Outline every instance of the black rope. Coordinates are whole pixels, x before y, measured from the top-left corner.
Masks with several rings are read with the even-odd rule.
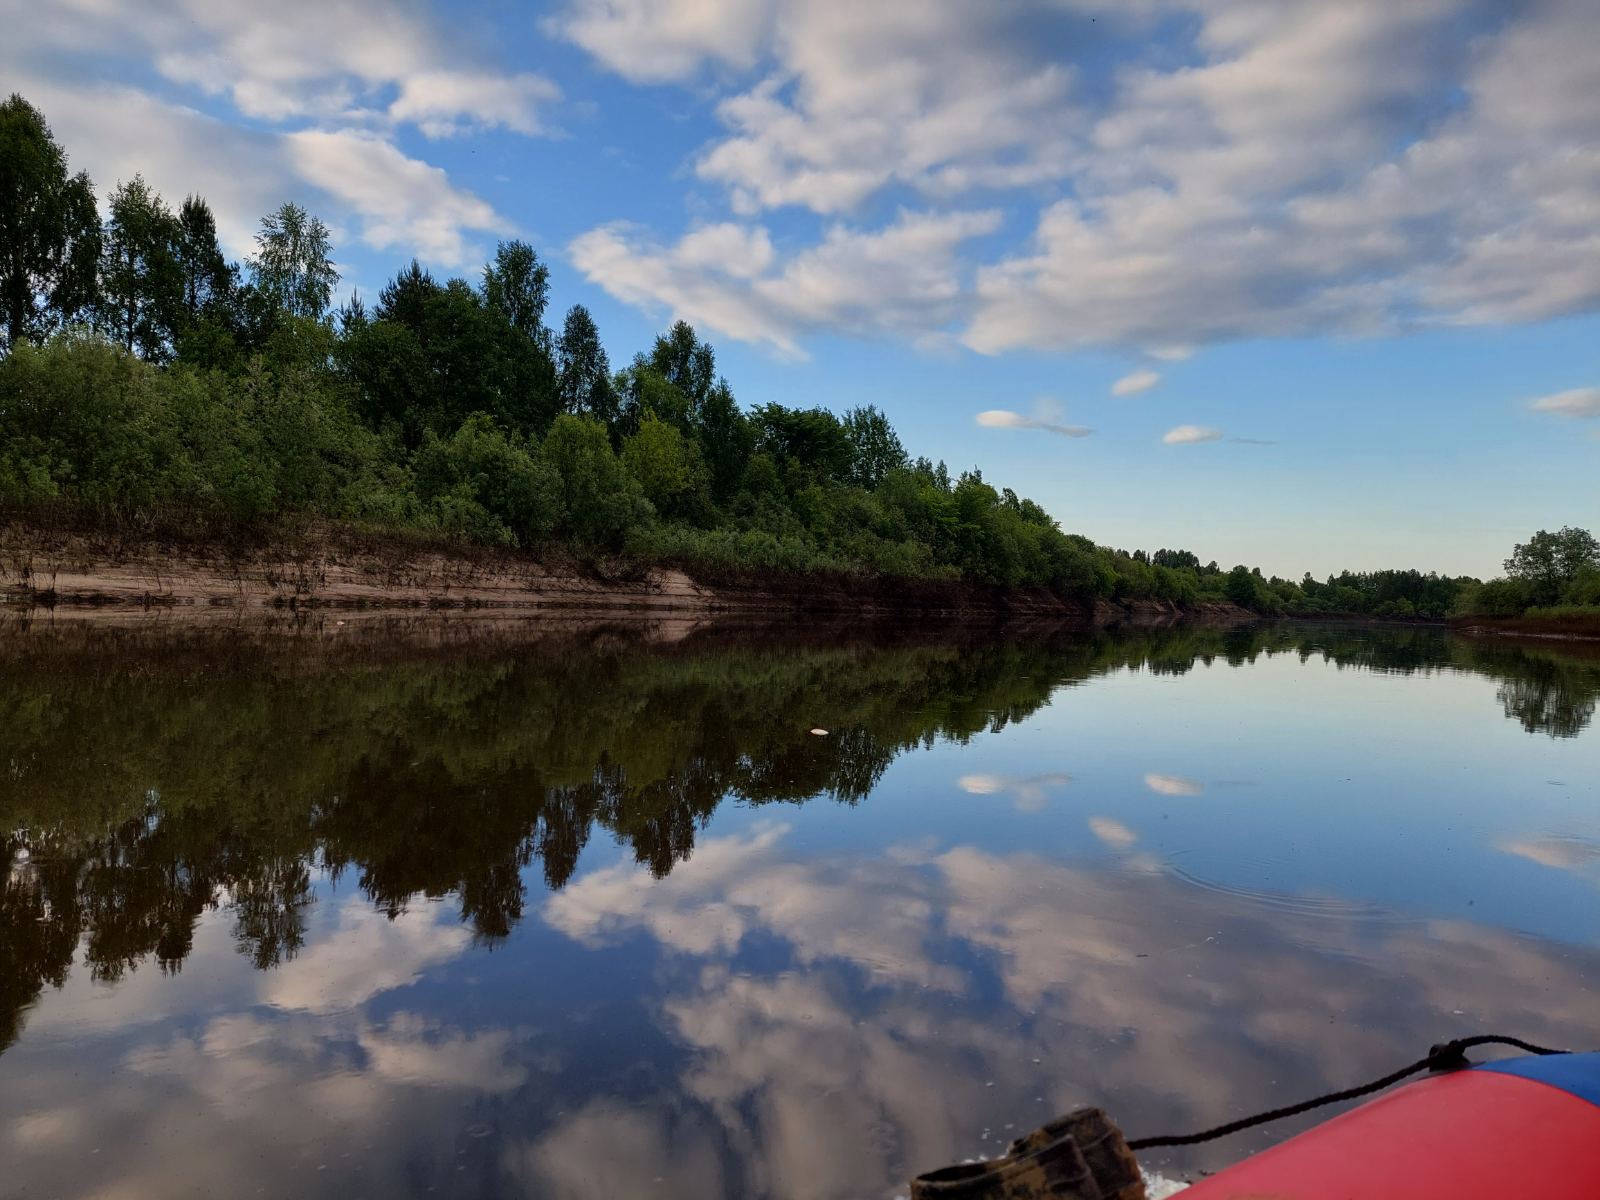
[[[1556,1055],[1570,1052],[1535,1045],[1513,1037],[1493,1035],[1477,1035],[1450,1041],[1434,1046],[1426,1057],[1370,1083],[1237,1120],[1190,1135],[1143,1138],[1127,1143],[1131,1150],[1138,1151],[1151,1148],[1194,1145],[1230,1135],[1260,1125],[1309,1111],[1327,1105],[1355,1099],[1380,1091],[1424,1070],[1454,1070],[1468,1065],[1464,1052],[1473,1047],[1492,1044],[1510,1046],[1535,1055]]]

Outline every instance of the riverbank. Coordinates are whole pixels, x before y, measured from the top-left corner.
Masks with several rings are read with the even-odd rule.
[[[960,582],[835,575],[698,576],[691,569],[644,565],[620,559],[527,554],[322,526],[255,539],[179,541],[99,532],[53,531],[16,525],[0,528],[0,593],[9,605],[105,611],[271,609],[398,610],[472,609],[517,612],[692,616],[724,613],[757,616],[821,613],[884,617],[1038,617],[1089,627],[1122,624],[1162,624],[1193,617],[1231,623],[1254,619],[1249,612],[1230,604],[1208,603],[1185,608],[1158,600],[1115,601],[1039,587],[1011,589]]]
[[[1476,616],[1453,618],[1448,623],[1452,631],[1465,634],[1490,635],[1582,641],[1600,641],[1600,611],[1558,611],[1551,613],[1530,612],[1520,616],[1503,618]]]

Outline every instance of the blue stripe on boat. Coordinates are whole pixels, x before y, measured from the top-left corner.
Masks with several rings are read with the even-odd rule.
[[[1518,1057],[1482,1064],[1474,1069],[1517,1076],[1554,1086],[1600,1107],[1600,1053],[1575,1053],[1571,1054]]]

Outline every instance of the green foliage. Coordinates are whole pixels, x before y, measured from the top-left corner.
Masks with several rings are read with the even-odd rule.
[[[886,417],[873,405],[848,411],[842,422],[851,451],[850,483],[870,490],[878,487],[889,473],[906,466],[907,456],[901,441]]]
[[[1480,616],[1503,619],[1524,616],[1542,620],[1558,609],[1565,614],[1564,619],[1591,606],[1600,605],[1600,545],[1588,530],[1565,526],[1557,532],[1538,531],[1525,543],[1518,543],[1505,563],[1506,577],[1463,590],[1452,609],[1454,616]]]
[[[598,547],[619,548],[628,530],[648,518],[650,507],[612,449],[607,429],[595,420],[564,413],[556,418],[539,451],[540,460],[551,468],[559,482],[563,532],[577,543]]]
[[[429,432],[414,462],[417,495],[439,529],[477,541],[512,546],[525,545],[550,536],[561,520],[561,482],[552,466],[507,435],[485,414],[474,414],[446,441]]]
[[[1298,584],[1284,584],[1280,591],[1286,611],[1299,615],[1368,615],[1441,619],[1458,610],[1464,592],[1477,586],[1476,580],[1443,576],[1411,570],[1384,570],[1364,573],[1344,572],[1321,583],[1308,575]]]
[[[777,404],[766,404],[755,409],[751,415],[755,447],[772,455],[775,460],[789,464],[797,471],[819,480],[842,480],[848,478],[852,461],[852,447],[843,425],[836,415],[823,408],[803,410],[789,409]]]
[[[172,357],[183,314],[184,274],[180,255],[184,229],[159,195],[138,175],[112,192],[104,238],[100,293],[99,325],[114,340],[146,359],[160,363]]]
[[[185,199],[177,217],[178,235],[175,248],[180,280],[181,303],[186,327],[208,318],[221,322],[228,321],[236,287],[235,270],[227,263],[219,245],[214,215],[208,204],[200,197],[192,195]]]
[[[0,481],[7,507],[22,511],[61,501],[111,520],[139,524],[175,522],[191,515],[226,522],[254,522],[288,511],[318,511],[347,516],[346,496],[383,475],[379,443],[324,380],[290,366],[275,371],[259,362],[241,378],[183,368],[160,370],[91,334],[58,337],[43,347],[19,346],[0,366]]]
[[[333,265],[330,232],[323,222],[296,204],[287,202],[263,218],[256,236],[257,254],[249,263],[255,286],[277,310],[287,315],[321,319],[330,308],[333,290],[340,277]]]
[[[1572,527],[1564,527],[1555,533],[1540,529],[1525,543],[1518,543],[1504,565],[1507,577],[1527,583],[1536,604],[1551,604],[1566,587],[1587,570],[1600,569],[1600,544],[1589,531]]]
[[[1590,606],[1600,605],[1600,567],[1585,567],[1578,572],[1562,592],[1561,601],[1563,605]]]
[[[1258,604],[1258,594],[1256,580],[1250,569],[1242,565],[1236,565],[1227,575],[1224,594],[1232,602],[1242,607],[1253,608]]]
[[[100,227],[92,187],[86,174],[68,175],[66,154],[55,141],[43,114],[14,92],[0,107],[0,351],[26,340],[41,338],[87,314],[94,307],[100,252]]]
[[[1474,592],[1470,612],[1487,616],[1506,617],[1521,615],[1534,601],[1534,588],[1523,579],[1500,579],[1487,582]]]
[[[549,287],[549,271],[532,247],[521,241],[499,243],[494,262],[485,267],[482,292],[486,305],[500,315],[515,330],[541,347],[548,350],[549,334],[543,324],[543,316],[548,303]]]
[[[709,492],[710,477],[696,442],[686,438],[677,428],[648,413],[637,431],[625,440],[621,457],[626,470],[659,514],[669,519],[685,519],[697,524],[707,523],[711,515]]]
[[[531,435],[541,432],[554,414],[556,399],[554,365],[542,345],[512,324],[501,307],[491,304],[461,279],[439,284],[415,261],[383,289],[371,319],[352,320],[337,348],[336,357],[356,391],[357,405],[365,419],[376,427],[395,426],[408,446],[419,447],[427,433],[446,438],[474,413],[488,413],[508,429]]]
[[[561,333],[555,344],[559,411],[591,417],[609,426],[617,420],[618,400],[611,376],[608,356],[600,340],[598,330],[589,311],[583,305],[574,305],[567,313]]]
[[[521,548],[553,539],[716,571],[834,572],[1052,589],[1079,602],[1102,597],[1184,606],[1230,601],[1259,614],[1365,614],[1403,619],[1600,603],[1600,548],[1585,530],[1539,531],[1506,562],[1510,579],[1487,584],[1412,571],[1383,571],[1285,581],[1240,566],[1227,574],[1189,550],[1114,551],[1062,530],[1040,505],[969,470],[953,479],[945,463],[909,458],[888,417],[873,405],[838,415],[822,407],[742,406],[718,371],[715,350],[679,320],[615,377],[591,313],[573,305],[557,338],[545,327],[550,271],[526,242],[501,242],[478,284],[435,278],[415,260],[386,285],[370,310],[355,296],[330,315],[337,277],[327,225],[291,203],[263,217],[247,284],[219,250],[215,217],[202,197],[189,196],[175,215],[138,175],[111,194],[103,230],[87,177],[72,177],[42,115],[16,95],[0,107],[0,293],[7,357],[0,365],[0,503],[8,512],[67,511],[107,522],[256,524],[319,515]],[[70,328],[92,311],[104,337]]]

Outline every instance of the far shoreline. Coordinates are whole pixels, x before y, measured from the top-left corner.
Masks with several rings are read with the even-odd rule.
[[[542,555],[330,527],[275,532],[253,540],[203,538],[189,540],[0,525],[0,595],[12,611],[126,612],[164,610],[175,615],[286,611],[422,613],[447,611],[563,618],[707,618],[1024,619],[1086,629],[1123,625],[1161,625],[1194,619],[1231,624],[1255,621],[1259,616],[1226,601],[1182,605],[1155,599],[1113,600],[1044,587],[1005,587],[966,582],[859,575],[798,574],[758,576],[607,558],[580,558],[558,549]]]

